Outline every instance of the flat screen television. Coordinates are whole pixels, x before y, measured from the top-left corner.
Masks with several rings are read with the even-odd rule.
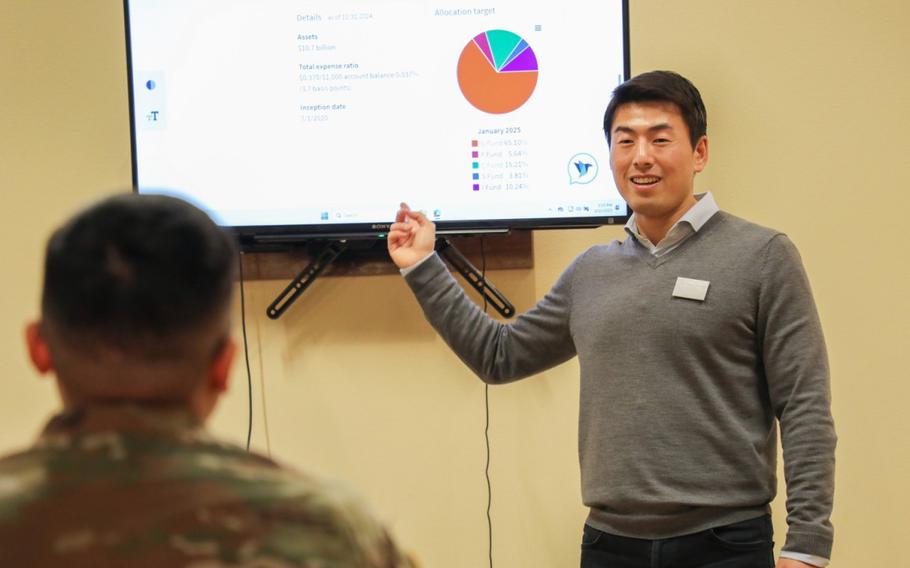
[[[311,238],[383,237],[401,200],[427,213],[443,235],[524,228],[580,227],[624,222],[629,213],[613,182],[601,119],[612,89],[629,75],[628,0],[537,2],[506,0],[439,2],[412,0],[124,0],[132,140],[133,183],[135,192],[176,194],[202,206],[220,225],[234,229],[246,246]]]

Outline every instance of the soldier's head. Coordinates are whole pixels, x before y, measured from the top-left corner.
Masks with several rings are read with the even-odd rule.
[[[229,333],[229,315],[236,259],[234,241],[199,209],[173,197],[129,195],[108,198],[79,213],[51,236],[46,251],[41,320],[28,325],[26,332],[30,356],[40,373],[55,372],[65,404],[69,406],[95,401],[188,402],[206,416],[226,383],[235,348]]]

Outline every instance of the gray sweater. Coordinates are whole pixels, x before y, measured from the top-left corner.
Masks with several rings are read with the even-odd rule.
[[[675,250],[657,259],[632,238],[591,248],[577,257],[539,304],[507,325],[488,318],[464,293],[437,256],[428,260],[405,276],[431,324],[464,362],[484,381],[498,385],[531,376],[578,355],[580,368],[579,453],[584,504],[591,509],[587,523],[603,531],[638,538],[667,538],[764,515],[776,493],[777,422],[781,430],[787,486],[788,532],[784,549],[829,558],[834,534],[829,519],[832,508],[835,436],[830,410],[829,373],[825,346],[810,287],[795,247],[787,237],[720,211]],[[672,296],[678,276],[710,282],[704,301]]]

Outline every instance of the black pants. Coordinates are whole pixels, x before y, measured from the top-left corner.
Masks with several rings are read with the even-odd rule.
[[[581,568],[774,568],[773,545],[773,531],[770,515],[757,518],[678,537],[655,540],[638,539],[618,536],[603,532],[585,524],[582,543]]]

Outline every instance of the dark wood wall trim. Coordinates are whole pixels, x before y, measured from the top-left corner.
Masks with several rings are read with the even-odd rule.
[[[318,244],[290,246],[287,250],[264,252],[248,252],[243,255],[244,279],[251,280],[291,279],[309,263],[310,255],[319,251]],[[353,242],[322,275],[326,277],[337,276],[372,276],[398,273],[398,269],[389,259],[384,240],[378,239],[374,241]],[[533,268],[533,241],[531,231],[522,230],[504,234],[487,235],[483,237],[483,247],[486,254],[486,270],[521,269]],[[480,270],[481,266],[481,236],[466,237],[450,237],[450,241]]]

